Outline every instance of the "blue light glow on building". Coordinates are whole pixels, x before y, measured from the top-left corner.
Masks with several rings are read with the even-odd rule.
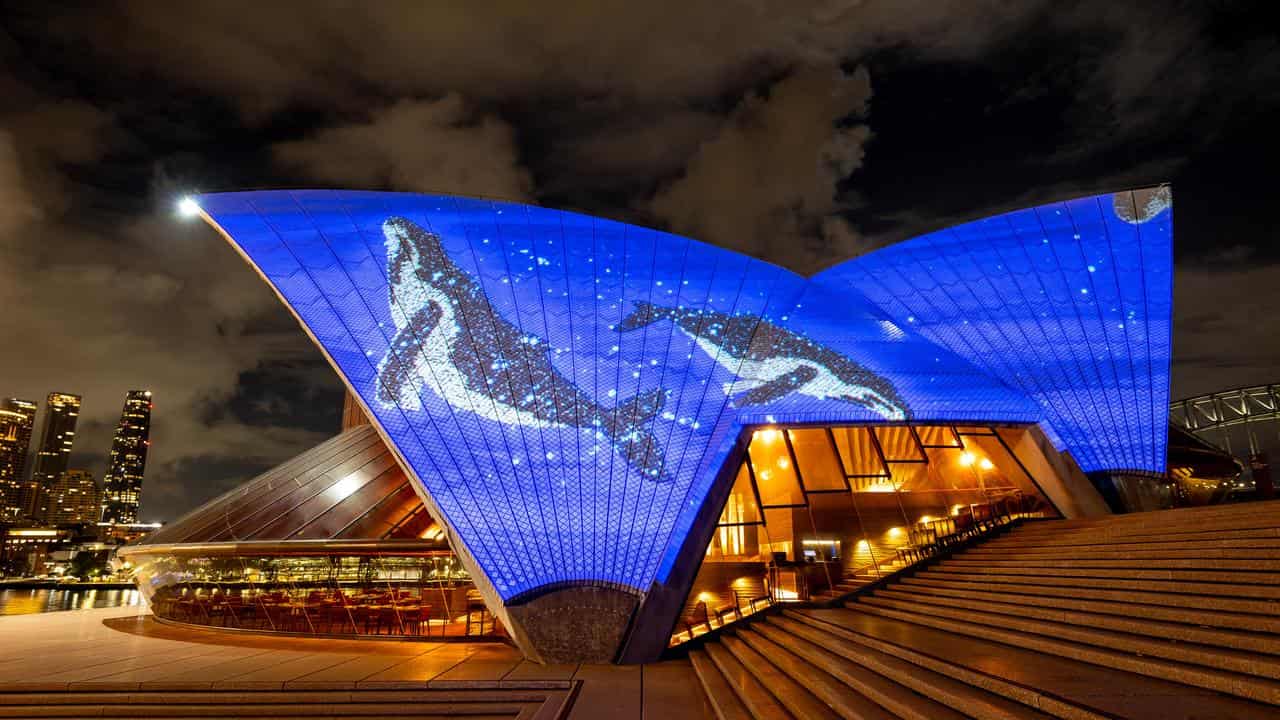
[[[985,362],[930,335],[933,323],[905,318],[879,284],[870,299],[850,284],[850,273],[868,274],[864,266],[845,265],[815,281],[738,253],[656,231],[561,211],[466,198],[371,192],[274,191],[204,195],[199,206],[279,293],[365,406],[462,546],[504,600],[556,583],[594,581],[643,590],[663,579],[744,426],[771,423],[853,423],[917,420],[1038,423],[1054,408]]]
[[[860,290],[888,315],[1022,391],[1044,408],[1044,427],[1059,448],[1069,451],[1083,471],[1165,471],[1172,304],[1172,213],[1169,187],[1162,186],[1055,203],[971,222],[908,240],[830,268],[814,277],[814,283]]]

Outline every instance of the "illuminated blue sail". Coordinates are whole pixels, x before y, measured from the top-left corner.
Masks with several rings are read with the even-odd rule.
[[[1172,248],[1171,196],[1167,185],[1050,204],[967,223],[905,241],[830,268],[813,279],[837,292],[857,288],[891,317],[968,360],[1037,401],[1046,413],[1045,427],[1060,449],[1067,450],[1084,471],[1161,471],[1165,469],[1171,350]]]
[[[885,422],[915,420],[1038,422],[1044,414],[1035,403],[884,312],[856,290],[817,284],[777,266],[678,236],[567,212],[459,197],[344,191],[273,191],[205,195],[198,200],[206,215],[263,275],[305,327],[364,406],[451,532],[451,541],[504,601],[551,585],[591,582],[644,590],[664,579],[715,478],[745,426],[773,422]]]

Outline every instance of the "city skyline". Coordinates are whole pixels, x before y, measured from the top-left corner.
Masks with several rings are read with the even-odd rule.
[[[14,397],[0,398],[0,522],[27,524],[136,524],[150,440],[151,390],[128,390],[111,444],[105,452],[87,450],[76,443],[79,416],[83,409],[83,395],[58,391],[49,392],[42,408],[40,403]],[[99,483],[95,472],[79,461],[101,456],[106,469]],[[38,423],[42,432],[37,436],[34,430]],[[110,481],[113,493],[106,493]],[[87,511],[90,501],[94,511]]]

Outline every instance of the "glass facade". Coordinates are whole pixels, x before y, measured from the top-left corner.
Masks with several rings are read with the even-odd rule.
[[[775,603],[834,597],[928,557],[952,545],[1022,517],[1059,517],[1013,449],[1027,426],[927,425],[765,427],[754,431],[672,639],[677,644]]]
[[[457,558],[448,549],[397,554],[397,548],[385,546],[370,554],[340,553],[313,546],[309,555],[300,547],[281,555],[279,547],[253,547],[252,542],[224,555],[195,555],[182,548],[172,552],[136,553],[130,556],[141,592],[157,617],[171,621],[244,630],[309,634],[403,637],[472,638],[502,634]]]

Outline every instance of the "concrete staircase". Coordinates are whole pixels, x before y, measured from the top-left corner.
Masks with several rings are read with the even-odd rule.
[[[844,577],[831,588],[814,594],[810,600],[815,604],[822,605],[831,603],[849,595],[870,584],[878,581],[908,566],[907,564],[894,560],[887,560],[876,566],[866,568],[856,574]]]
[[[837,609],[797,608],[751,621],[690,652],[695,670],[720,718],[1225,718],[1280,717],[1280,501],[1127,515],[1090,520],[1034,522],[910,573]]]

